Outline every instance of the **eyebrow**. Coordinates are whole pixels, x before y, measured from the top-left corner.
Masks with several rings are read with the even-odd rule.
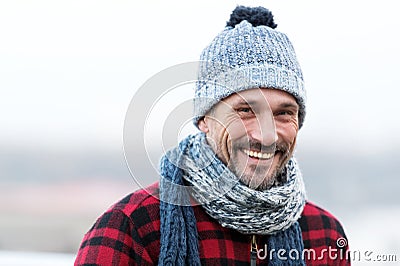
[[[297,103],[287,102],[282,102],[284,103],[280,103],[279,106],[281,108],[297,108],[299,107]],[[238,105],[246,105],[253,106],[258,104],[258,102],[256,101],[247,101],[243,99],[233,104]]]
[[[279,103],[279,107],[284,108],[297,108],[299,107],[297,103],[285,102],[280,104]]]
[[[235,103],[232,104],[237,105],[247,105],[252,106],[257,104],[257,102],[255,101],[248,101],[243,99]]]

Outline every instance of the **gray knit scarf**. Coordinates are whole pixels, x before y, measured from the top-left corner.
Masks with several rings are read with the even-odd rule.
[[[254,190],[239,182],[237,177],[219,160],[207,142],[203,133],[199,133],[182,140],[178,147],[167,152],[161,160],[160,168],[162,177],[160,183],[161,246],[159,261],[159,265],[200,265],[198,250],[198,237],[195,217],[191,206],[190,197],[194,198],[204,209],[208,214],[224,227],[230,228],[244,234],[270,235],[268,242],[268,247],[278,249],[283,248],[288,252],[293,249],[298,250],[300,255],[304,248],[302,240],[300,227],[297,221],[301,214],[305,204],[305,191],[301,173],[294,158],[290,159],[285,168],[286,180],[284,184],[262,191]],[[284,265],[305,265],[303,260],[286,260]],[[268,265],[278,265],[283,262],[274,256]]]

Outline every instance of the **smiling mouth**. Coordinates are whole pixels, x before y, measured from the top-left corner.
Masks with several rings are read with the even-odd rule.
[[[250,157],[260,159],[266,160],[271,159],[274,155],[274,153],[264,153],[256,151],[246,150],[246,149],[242,151]]]

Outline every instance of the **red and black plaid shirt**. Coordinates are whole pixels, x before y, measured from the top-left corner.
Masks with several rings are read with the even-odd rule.
[[[145,190],[141,190],[129,195],[114,205],[100,217],[84,237],[74,265],[154,265],[158,263],[160,244],[160,225],[159,200],[151,195],[158,195],[158,183]],[[337,239],[347,241],[345,234],[341,225],[331,214],[307,201],[301,217],[299,220],[305,249],[304,256],[307,265],[350,265],[350,261],[346,259],[347,244],[341,250],[337,245]],[[199,240],[199,254],[202,265],[249,265],[250,259],[250,248],[251,236],[242,234],[234,230],[224,228],[208,215],[204,211],[201,206],[193,206],[194,212],[196,217]],[[260,235],[256,237],[259,250],[264,247],[268,237]],[[257,260],[257,265],[267,265],[268,259],[261,259],[266,254],[260,251],[260,256]],[[281,255],[288,257],[288,253]]]

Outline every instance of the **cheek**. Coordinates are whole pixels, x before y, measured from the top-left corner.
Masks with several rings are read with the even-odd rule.
[[[227,144],[229,140],[229,138],[228,129],[223,125],[219,122],[218,122],[214,120],[212,122],[208,124],[209,130],[210,131],[206,134],[209,139],[209,143],[217,153],[218,153],[227,149]],[[212,142],[214,143],[210,143],[210,141]]]
[[[235,141],[235,140],[240,138],[244,135],[246,135],[246,130],[247,126],[246,125],[237,115],[233,114],[226,114],[223,120],[221,119],[216,122],[215,128],[216,134],[217,139],[224,140],[226,144],[228,140],[229,141]]]
[[[242,121],[238,119],[226,117],[228,118],[224,122],[218,121],[220,122],[213,121],[213,123],[209,125],[210,130],[206,137],[212,138],[213,145],[209,143],[214,149],[220,159],[226,164],[229,162],[231,156],[232,148],[232,143],[246,135],[246,127]]]
[[[283,125],[277,125],[277,128],[276,128],[278,135],[284,142],[290,144],[288,145],[293,145],[295,142],[297,135],[298,131],[298,127],[297,123],[286,123]]]
[[[233,141],[241,138],[247,134],[247,126],[240,120],[236,120],[232,122],[231,122],[227,128],[226,129],[228,135],[230,140]]]

